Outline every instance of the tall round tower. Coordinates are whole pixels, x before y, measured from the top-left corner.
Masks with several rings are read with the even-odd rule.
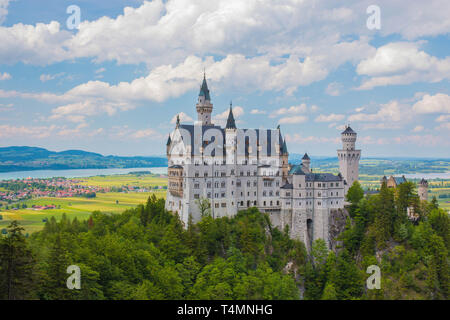
[[[419,182],[418,189],[418,193],[420,200],[428,200],[428,184],[427,180],[423,179]]]
[[[198,122],[202,124],[203,125],[212,125],[211,118],[211,114],[213,109],[213,105],[211,102],[210,93],[207,84],[205,75],[204,73],[204,78],[201,86],[198,98],[198,102],[196,106],[196,108],[198,116]]]
[[[359,172],[359,163],[361,152],[361,150],[356,150],[355,145],[357,137],[357,134],[350,126],[346,125],[344,130],[341,134],[342,145],[343,145],[341,150],[337,150],[340,172],[346,181],[345,194],[350,186],[351,187],[354,182],[358,180]]]

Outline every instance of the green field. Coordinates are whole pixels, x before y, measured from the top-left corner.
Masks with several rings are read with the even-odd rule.
[[[158,189],[147,192],[121,192],[97,193],[96,198],[71,197],[73,198],[58,198],[48,197],[29,200],[20,202],[20,204],[26,204],[29,209],[10,210],[6,211],[0,207],[0,214],[3,218],[0,222],[0,229],[6,228],[11,220],[19,220],[26,232],[31,233],[42,229],[44,225],[44,219],[54,217],[59,220],[64,213],[71,218],[77,217],[80,220],[86,220],[93,211],[99,211],[107,213],[119,213],[129,208],[135,208],[138,204],[145,203],[150,195],[154,194],[158,197],[165,197],[166,190],[162,189]],[[113,175],[111,176],[100,176],[78,179],[83,184],[94,186],[109,187],[113,186],[118,187],[129,185],[143,187],[166,186],[167,180],[156,175]],[[56,205],[58,209],[39,210],[39,211],[30,209],[34,205]]]
[[[31,233],[42,229],[44,223],[43,219],[50,219],[52,216],[59,220],[64,212],[70,218],[76,217],[80,220],[86,220],[93,211],[99,211],[107,213],[119,213],[129,208],[135,208],[138,204],[145,203],[150,194],[154,194],[158,197],[165,197],[166,190],[162,189],[153,189],[149,192],[120,192],[97,193],[96,198],[85,198],[81,197],[65,198],[40,198],[20,202],[20,204],[26,204],[29,209],[34,205],[55,205],[59,209],[53,209],[37,211],[30,209],[9,210],[5,211],[0,208],[0,214],[3,218],[0,222],[0,229],[5,228],[9,224],[11,220],[19,220],[24,227],[27,233]],[[98,176],[78,179],[81,184],[92,186],[111,187],[136,186],[146,188],[152,188],[156,186],[167,186],[167,179],[158,175],[138,175],[129,174],[125,175]],[[450,198],[438,198],[439,194],[450,194],[450,181],[446,180],[442,181],[430,181],[429,196],[430,201],[434,195],[438,200],[440,207],[448,211],[450,210]],[[379,189],[381,176],[376,175],[360,174],[360,181],[364,189]]]

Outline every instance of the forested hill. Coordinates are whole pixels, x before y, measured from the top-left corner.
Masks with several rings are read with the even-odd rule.
[[[69,169],[129,168],[150,167],[167,166],[167,159],[163,157],[137,157],[106,156],[96,153],[77,150],[68,150],[59,152],[51,151],[43,148],[22,146],[0,147],[0,172],[20,171],[29,170],[43,170],[50,169],[54,170]]]
[[[420,201],[412,183],[404,183],[395,191],[383,185],[379,194],[365,196],[357,181],[348,191],[349,215],[345,229],[340,236],[341,246],[335,251],[329,251],[323,239],[314,240],[311,252],[307,252],[302,242],[289,238],[289,229],[281,230],[273,227],[268,216],[253,208],[240,212],[232,218],[225,217],[213,219],[208,209],[199,223],[190,223],[185,230],[177,216],[164,210],[164,200],[151,196],[145,204],[116,215],[94,212],[87,221],[71,220],[64,215],[58,223],[54,217],[47,221],[44,229],[29,236],[22,234],[23,229],[15,220],[0,236],[0,299],[149,299],[153,300],[166,299],[336,299],[340,300],[359,299],[437,299],[448,300],[450,296],[449,252],[450,246],[450,219],[448,214],[439,208],[435,198],[431,202]],[[70,290],[66,288],[67,270],[68,265],[77,265],[81,270],[81,290]],[[369,276],[366,272],[369,266],[378,266],[381,272],[379,289],[367,289],[366,281]],[[418,218],[414,223],[407,218],[407,208],[413,208]]]

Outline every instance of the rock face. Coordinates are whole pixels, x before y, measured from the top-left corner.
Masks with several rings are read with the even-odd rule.
[[[338,241],[337,239],[340,233],[344,231],[346,224],[346,220],[349,215],[348,210],[344,209],[331,210],[329,217],[329,233],[328,237],[329,241],[329,249],[336,252],[338,248],[338,246],[342,245],[342,241]]]

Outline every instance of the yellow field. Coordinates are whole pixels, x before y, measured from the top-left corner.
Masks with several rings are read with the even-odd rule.
[[[19,220],[27,233],[31,233],[42,229],[46,220],[54,216],[58,221],[64,212],[71,219],[76,217],[80,220],[86,220],[93,211],[99,211],[107,213],[119,213],[129,208],[133,208],[142,203],[145,203],[150,195],[154,194],[159,198],[164,198],[166,193],[165,189],[154,189],[149,192],[121,192],[97,193],[96,198],[85,198],[81,197],[61,198],[46,197],[24,201],[19,204],[26,204],[29,209],[8,210],[0,209],[0,214],[2,218],[0,221],[0,230],[8,226],[11,220]],[[134,186],[144,187],[167,186],[167,179],[161,178],[159,176],[149,175],[138,176],[134,175],[113,175],[111,176],[101,176],[85,178],[80,178],[82,184],[93,186],[109,187]],[[56,205],[57,209],[40,210],[40,211],[30,209],[34,205]]]

